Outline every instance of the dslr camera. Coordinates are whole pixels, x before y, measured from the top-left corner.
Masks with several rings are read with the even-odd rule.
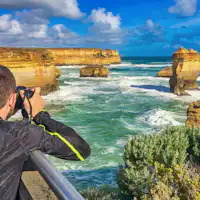
[[[23,109],[23,100],[20,95],[20,91],[23,90],[24,92],[24,96],[28,99],[29,99],[33,96],[34,92],[30,89],[25,88],[27,87],[22,86],[18,86],[16,89],[16,93],[17,95],[16,99],[15,110],[18,110]]]

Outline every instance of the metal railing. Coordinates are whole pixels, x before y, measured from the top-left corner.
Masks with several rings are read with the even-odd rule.
[[[47,183],[57,197],[58,199],[63,200],[84,200],[84,199],[81,195],[65,177],[58,171],[55,168],[52,164],[46,157],[43,153],[37,150],[35,151],[30,153],[30,158],[31,160],[35,165],[38,171]]]

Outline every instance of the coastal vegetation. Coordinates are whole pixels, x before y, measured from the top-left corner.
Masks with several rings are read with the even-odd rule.
[[[196,128],[189,128],[181,126],[169,127],[161,131],[161,132],[148,135],[142,135],[134,136],[126,143],[123,157],[124,161],[124,165],[120,166],[119,172],[117,175],[118,188],[109,193],[108,194],[108,189],[104,190],[102,188],[98,190],[96,189],[89,190],[82,193],[88,200],[93,199],[94,195],[102,196],[95,199],[114,199],[133,200],[131,199],[140,200],[167,200],[171,199],[176,200],[187,200],[191,199],[196,200],[200,199],[200,166],[199,168],[200,160],[200,129]]]

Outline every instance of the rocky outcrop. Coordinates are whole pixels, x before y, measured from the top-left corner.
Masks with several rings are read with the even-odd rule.
[[[22,85],[28,87],[35,87],[37,86],[42,88],[42,94],[46,94],[50,92],[54,91],[58,89],[57,80],[56,82],[56,77],[60,76],[58,70],[56,73],[56,68],[54,64],[54,59],[52,55],[48,50],[42,49],[33,49],[11,48],[0,48],[0,65],[2,65],[6,66],[11,70],[15,77],[17,84],[18,85]]]
[[[157,76],[160,77],[165,77],[169,78],[172,77],[173,74],[172,67],[169,67],[165,68],[157,73]]]
[[[80,77],[107,77],[109,73],[109,71],[107,67],[101,66],[89,66],[87,67],[81,68],[80,71]]]
[[[114,50],[110,50],[108,49],[104,50],[96,48],[60,48],[62,49],[54,48],[49,48],[51,49],[47,49],[53,54],[55,61],[55,65],[94,65],[109,64],[120,63],[121,61],[118,51]]]
[[[200,54],[196,51],[192,49],[188,50],[184,48],[181,48],[173,54],[172,59],[172,69],[173,73],[169,83],[171,91],[178,95],[183,95],[187,94],[186,90],[193,90],[198,88],[198,85],[197,80],[200,69]]]
[[[187,117],[186,126],[192,128],[192,127],[196,127],[200,128],[200,101],[196,101],[198,102],[193,102],[190,106],[187,111]]]

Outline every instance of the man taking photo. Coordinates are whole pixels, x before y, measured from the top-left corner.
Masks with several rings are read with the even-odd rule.
[[[45,153],[55,156],[62,159],[82,161],[90,155],[90,148],[87,142],[82,139],[73,129],[63,124],[52,119],[48,113],[48,112],[43,111],[44,105],[44,101],[40,95],[40,88],[36,88],[32,97],[29,102],[25,97],[23,91],[20,91],[21,98],[24,99],[24,109],[27,113],[31,113],[33,120],[32,122],[25,118],[23,120],[14,122],[6,121],[14,110],[16,102],[16,82],[14,77],[8,68],[0,65],[0,200],[15,200],[21,177],[24,164],[27,160],[30,152],[34,150],[40,150]]]

